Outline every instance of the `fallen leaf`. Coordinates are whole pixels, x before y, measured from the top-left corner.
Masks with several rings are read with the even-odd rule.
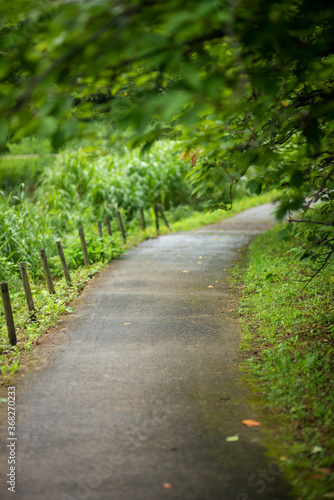
[[[131,323],[124,323],[124,325],[131,325]]]
[[[219,240],[218,236],[217,238],[214,239]]]
[[[287,459],[287,457],[283,456],[281,456],[280,459],[282,461],[286,461]]]
[[[216,254],[212,254],[212,256],[216,256]]]
[[[242,423],[249,427],[252,427],[261,426],[261,423],[253,420],[246,420],[248,419],[244,420],[243,419]]]
[[[200,261],[198,261],[197,264],[202,264],[202,262]]]
[[[238,435],[234,435],[234,436],[227,437],[226,440],[228,442],[233,442],[239,440],[239,436]]]
[[[194,233],[194,236],[197,236],[197,233]]]
[[[313,479],[323,479],[323,476],[319,474],[316,474],[309,476]]]
[[[207,259],[207,257],[203,257],[203,259]]]
[[[181,271],[184,273],[188,273],[190,271],[185,270]]]
[[[214,287],[211,285],[208,286],[209,289],[213,289]]]
[[[173,488],[174,486],[170,483],[163,483],[163,487],[169,489]]]
[[[199,255],[199,259],[202,259],[204,257],[200,256]]]
[[[334,499],[334,492],[328,492],[330,493],[326,493],[322,496],[325,498],[332,499]]]
[[[0,398],[0,403],[3,403],[8,401],[8,399],[6,398]]]

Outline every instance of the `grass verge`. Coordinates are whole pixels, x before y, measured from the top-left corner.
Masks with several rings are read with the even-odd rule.
[[[334,381],[333,376],[334,356],[334,311],[333,307],[334,261],[304,289],[307,270],[305,262],[294,259],[289,252],[294,242],[278,242],[279,226],[255,238],[250,246],[247,256],[233,271],[233,279],[241,279],[244,285],[240,310],[243,326],[243,350],[247,358],[242,367],[250,384],[260,390],[270,411],[278,416],[279,425],[275,432],[275,452],[282,458],[286,473],[299,499],[310,500],[334,498]]]

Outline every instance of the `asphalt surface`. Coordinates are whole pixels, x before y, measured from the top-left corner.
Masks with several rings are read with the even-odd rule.
[[[248,243],[253,236],[271,226],[270,205],[245,212],[227,221],[192,232],[168,235],[144,242],[116,261],[89,284],[75,304],[74,313],[63,320],[52,342],[43,343],[34,350],[32,367],[23,377],[19,374],[11,385],[16,389],[17,441],[7,441],[7,427],[2,403],[1,445],[0,450],[2,481],[0,495],[2,499],[13,498],[20,500],[162,500],[284,500],[290,498],[277,463],[267,458],[263,440],[263,427],[250,428],[242,424],[243,419],[259,419],[259,413],[248,404],[249,392],[239,381],[238,356],[240,329],[236,316],[237,297],[227,283],[229,269],[238,255],[238,249]],[[15,444],[15,494],[7,490],[10,484],[4,485],[9,470],[7,442]]]

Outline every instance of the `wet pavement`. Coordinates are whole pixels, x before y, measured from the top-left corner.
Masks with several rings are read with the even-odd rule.
[[[14,498],[20,500],[162,500],[285,500],[289,498],[278,464],[267,458],[262,427],[250,428],[242,424],[242,419],[259,419],[255,409],[248,404],[249,392],[239,381],[238,358],[240,330],[236,315],[237,297],[227,282],[228,273],[241,248],[272,223],[271,206],[261,206],[226,221],[196,231],[168,235],[144,242],[115,261],[86,287],[82,295],[75,303],[73,314],[65,318],[56,330],[56,341],[35,348],[35,367],[13,381],[17,399],[15,495],[7,490],[5,475],[9,473],[7,435],[3,404],[1,408],[1,499]]]

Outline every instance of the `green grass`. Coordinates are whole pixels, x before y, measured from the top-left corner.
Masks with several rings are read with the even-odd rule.
[[[287,458],[284,462],[287,473],[300,498],[304,500],[318,500],[322,498],[333,498],[334,488],[334,381],[333,376],[334,358],[334,310],[333,305],[334,261],[304,289],[305,282],[309,271],[305,262],[296,259],[288,252],[293,246],[293,241],[278,242],[279,226],[259,236],[251,244],[248,256],[248,265],[246,269],[236,268],[234,272],[244,283],[241,306],[243,326],[243,348],[248,358],[244,365],[247,379],[260,388],[269,408],[278,416],[281,423],[274,437],[278,448],[277,453]]]

